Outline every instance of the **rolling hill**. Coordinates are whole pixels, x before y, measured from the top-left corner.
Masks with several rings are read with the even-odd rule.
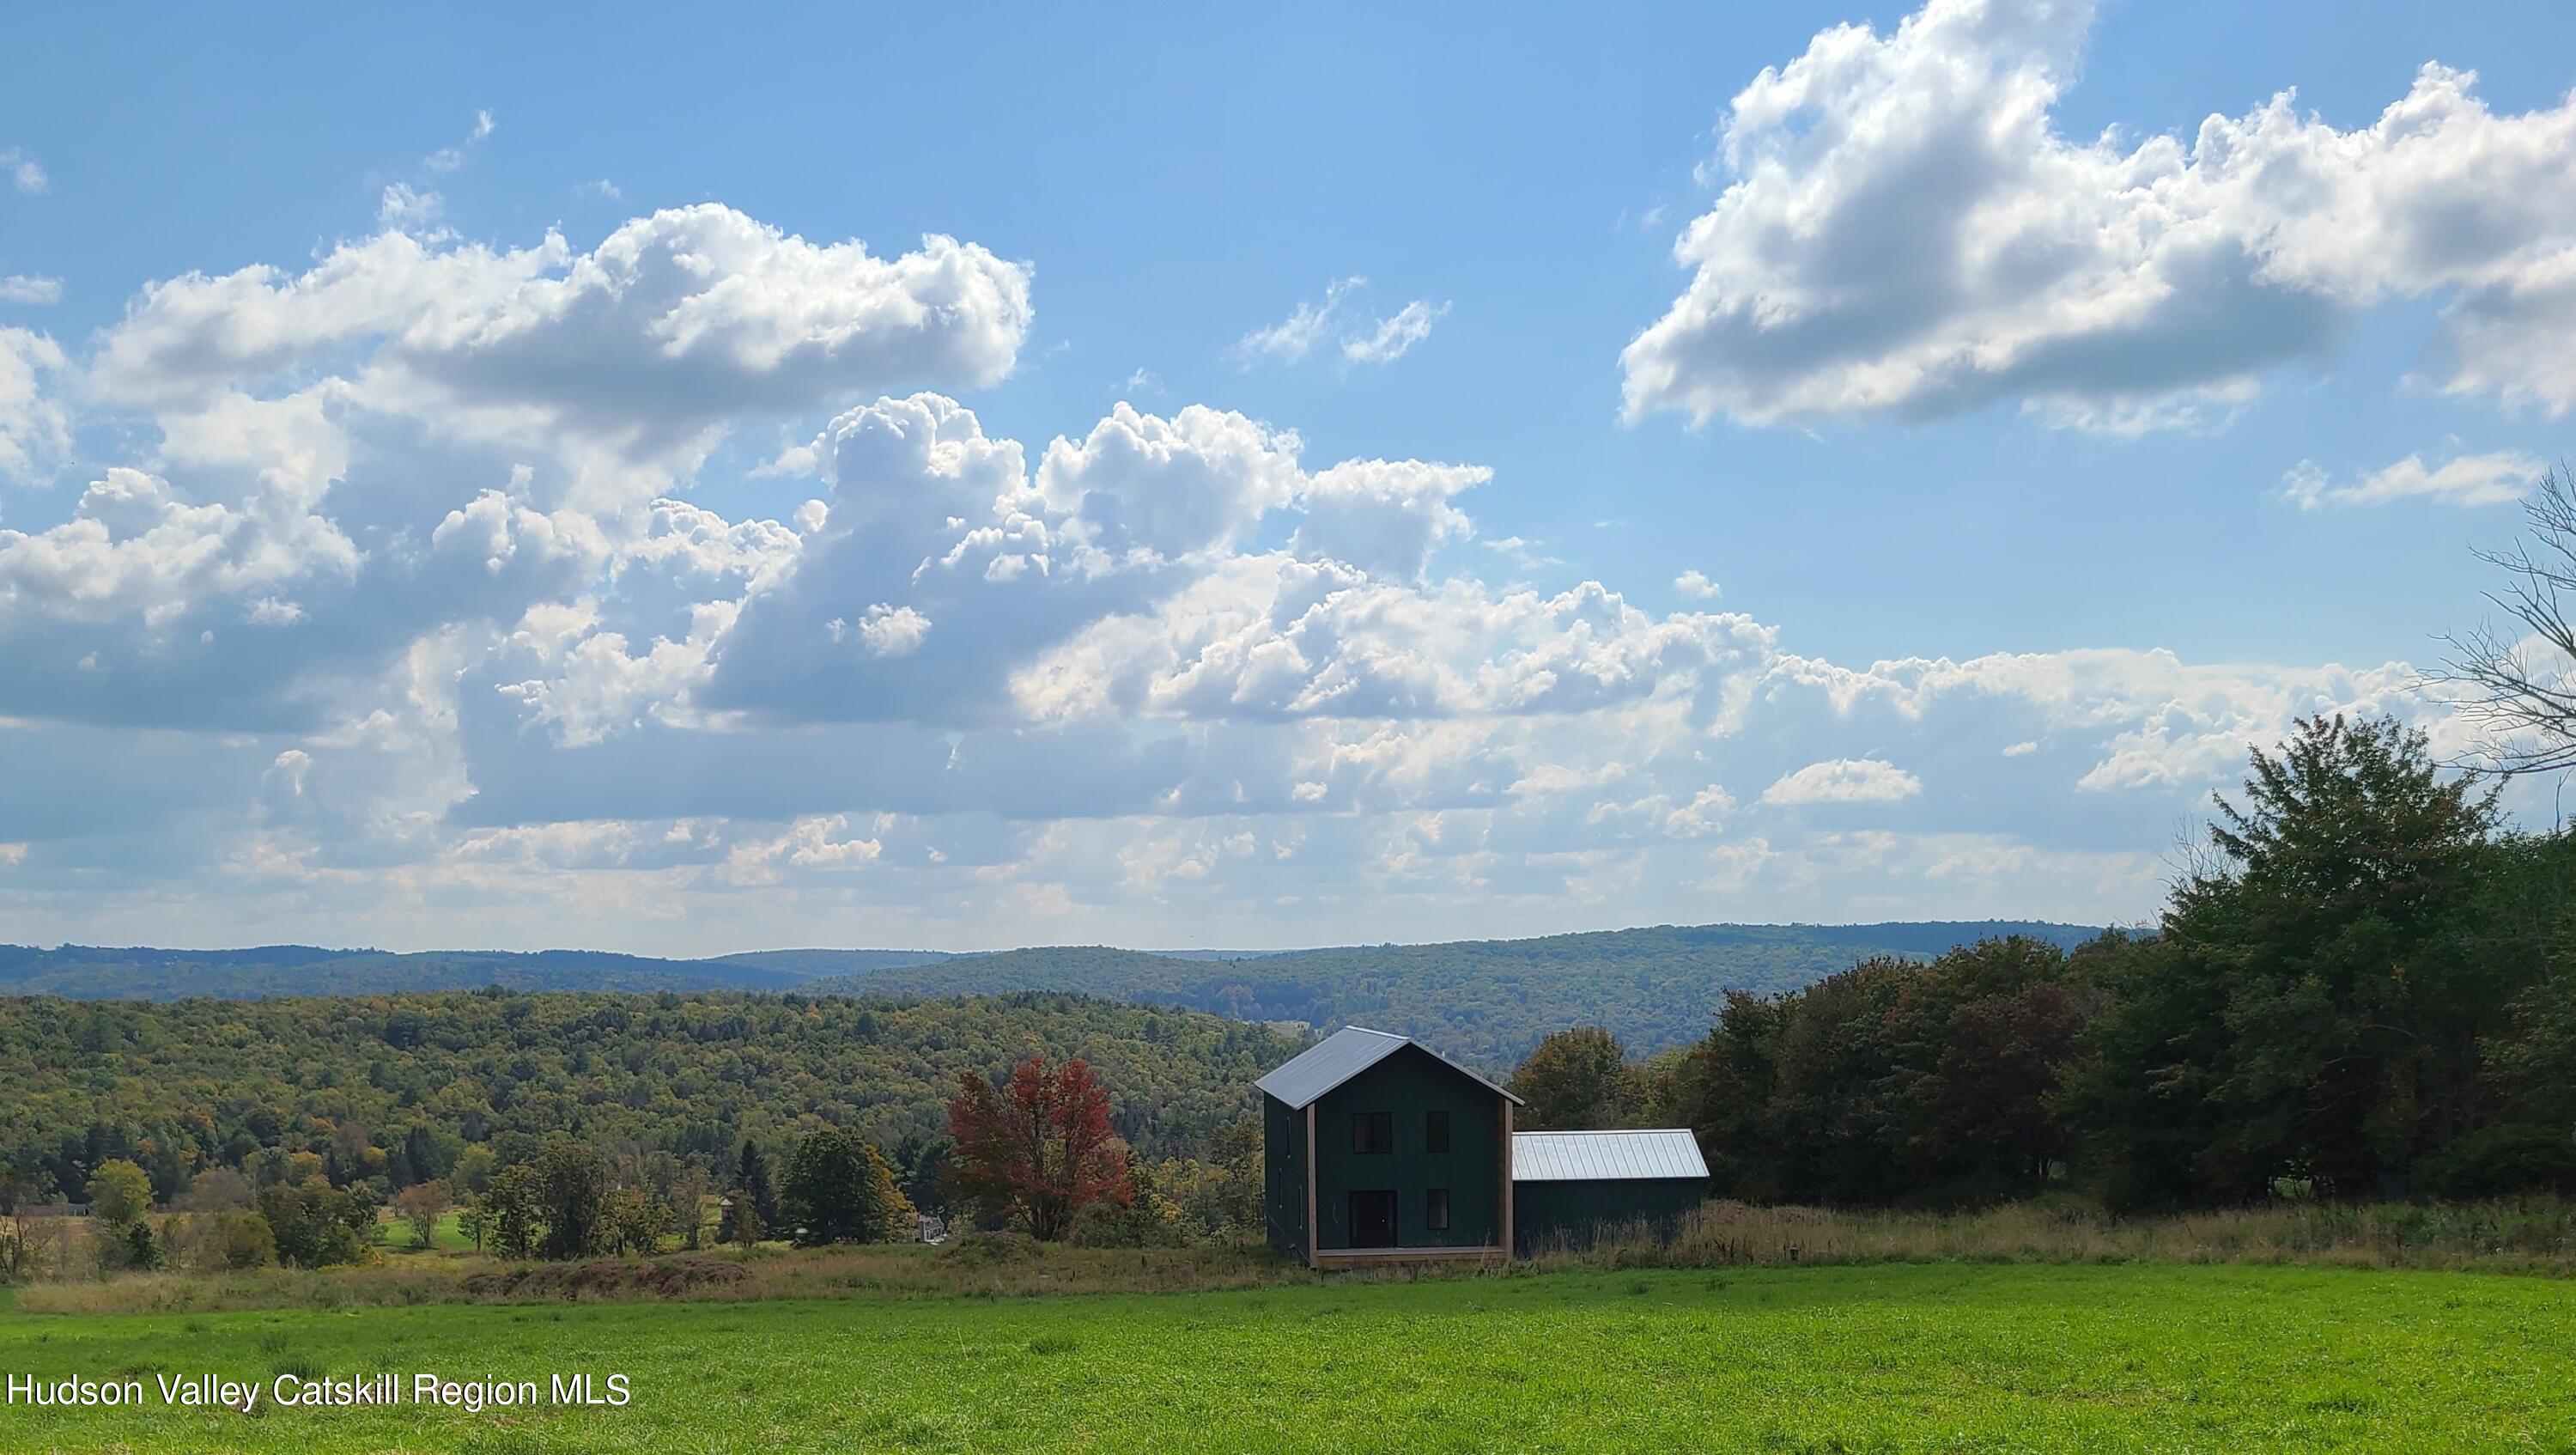
[[[1300,1022],[1317,1029],[1353,1023],[1425,1037],[1449,1053],[1490,1069],[1509,1069],[1548,1031],[1587,1023],[1609,1026],[1635,1054],[1653,1054],[1704,1035],[1728,990],[1769,993],[1796,988],[1870,956],[1929,957],[1973,940],[2021,933],[2071,947],[2099,931],[2056,923],[1990,921],[1821,926],[1710,925],[1580,933],[1529,939],[1339,948],[1223,960],[1195,959],[1105,947],[1052,947],[957,957],[810,980],[808,993],[954,995],[1055,989],[1207,1011],[1237,1019]]]
[[[1110,1092],[1117,1132],[1148,1155],[1203,1152],[1214,1130],[1253,1109],[1252,1081],[1302,1044],[1261,1027],[1165,1008],[1048,994],[915,1001],[741,994],[534,994],[489,990],[308,998],[79,1001],[39,996],[0,998],[0,1192],[14,1186],[31,1200],[75,1199],[100,1160],[123,1156],[142,1163],[166,1197],[198,1166],[246,1164],[264,1152],[330,1149],[350,1167],[416,1144],[443,1149],[410,1175],[441,1176],[464,1144],[486,1144],[505,1160],[524,1160],[546,1134],[570,1133],[615,1150],[670,1152],[708,1166],[752,1135],[776,1149],[822,1125],[849,1126],[886,1148],[941,1135],[959,1074],[996,1075],[1032,1053],[1087,1058]]]
[[[864,973],[941,958],[938,952],[858,951],[775,951],[701,960],[666,959],[595,951],[555,950],[522,953],[477,951],[398,953],[288,945],[232,950],[190,950],[64,946],[50,949],[0,945],[0,994],[97,999],[265,998],[478,989],[495,985],[521,991],[770,991],[800,988],[818,974]],[[806,957],[830,956],[829,966],[809,966]]]
[[[1108,947],[1043,947],[961,956],[932,951],[789,949],[679,960],[591,951],[395,953],[285,945],[236,950],[0,946],[0,995],[51,995],[80,999],[276,998],[451,991],[498,986],[521,991],[643,992],[794,991],[825,995],[947,997],[1031,991],[1067,992],[1319,1029],[1353,1022],[1423,1036],[1481,1067],[1507,1070],[1548,1031],[1583,1024],[1607,1025],[1641,1056],[1686,1043],[1705,1032],[1728,990],[1768,993],[1795,988],[1872,955],[1928,957],[1977,938],[2021,933],[2071,946],[2097,931],[2055,923],[1990,921],[1820,925],[1667,926],[1522,939],[1264,952],[1130,950]]]

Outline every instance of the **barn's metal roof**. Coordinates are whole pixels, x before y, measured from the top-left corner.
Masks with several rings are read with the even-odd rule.
[[[1258,1080],[1259,1090],[1299,1110],[1407,1045],[1412,1045],[1517,1104],[1521,1100],[1503,1088],[1411,1038],[1356,1026],[1343,1028]]]
[[[1517,1132],[1513,1139],[1513,1181],[1532,1182],[1705,1178],[1710,1174],[1692,1132],[1684,1129]]]

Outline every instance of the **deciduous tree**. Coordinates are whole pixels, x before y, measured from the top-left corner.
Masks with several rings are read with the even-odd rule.
[[[608,1202],[611,1180],[606,1160],[595,1147],[565,1136],[547,1141],[534,1165],[539,1215],[545,1227],[537,1248],[540,1256],[550,1259],[571,1259],[593,1256],[611,1249],[616,1235],[610,1224]]]
[[[87,1181],[86,1190],[91,1215],[115,1230],[117,1236],[122,1237],[126,1228],[144,1215],[152,1205],[152,1186],[148,1175],[141,1166],[130,1160],[119,1158],[103,1162]]]
[[[544,1231],[541,1181],[535,1168],[524,1164],[510,1164],[490,1174],[477,1223],[494,1252],[505,1258],[522,1259],[537,1255]]]
[[[1509,1088],[1524,1101],[1516,1119],[1527,1130],[1594,1130],[1628,1125],[1642,1100],[1642,1086],[1635,1070],[1626,1063],[1622,1045],[1608,1029],[1595,1026],[1559,1031],[1544,1037],[1513,1075]]]
[[[1054,1241],[1065,1236],[1082,1207],[1098,1199],[1131,1199],[1126,1154],[1112,1132],[1107,1094],[1090,1067],[1078,1057],[1056,1066],[1035,1055],[1022,1062],[1000,1088],[974,1073],[963,1073],[948,1112],[954,1145],[949,1174],[960,1195],[987,1217],[1014,1216],[1034,1238]]]
[[[443,1181],[432,1179],[411,1184],[394,1195],[393,1202],[397,1213],[407,1225],[417,1248],[427,1249],[433,1245],[437,1225],[453,1203],[447,1186]]]

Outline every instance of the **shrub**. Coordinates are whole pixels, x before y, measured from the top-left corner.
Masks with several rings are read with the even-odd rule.
[[[2576,1141],[2558,1129],[2525,1123],[2505,1123],[2484,1128],[2461,1139],[2436,1160],[2430,1174],[2431,1191],[2448,1198],[2487,1197],[2524,1189],[2544,1189],[2560,1192],[2576,1191]]]
[[[240,1270],[266,1267],[277,1261],[276,1244],[273,1232],[266,1219],[257,1212],[223,1212],[214,1215],[213,1233],[207,1244],[218,1266],[226,1270]]]

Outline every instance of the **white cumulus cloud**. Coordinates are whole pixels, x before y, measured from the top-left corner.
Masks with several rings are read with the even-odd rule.
[[[1920,794],[1921,783],[1913,774],[1877,759],[1836,759],[1809,764],[1774,781],[1762,794],[1763,803],[1778,805],[1794,805],[1897,802]]]
[[[2496,114],[2476,94],[2473,74],[2429,63],[2371,125],[2340,131],[2281,94],[2239,116],[2212,115],[2189,136],[2067,138],[2056,128],[2054,108],[2076,80],[2094,8],[2087,0],[1934,0],[1886,34],[1850,24],[1824,30],[1789,64],[1761,71],[1727,106],[1711,171],[1725,188],[1675,243],[1689,289],[1622,353],[1628,416],[1664,411],[1758,423],[1936,415],[2012,400],[2078,424],[2126,431],[2184,422],[2243,404],[2267,366],[2323,351],[2361,309],[2390,298],[2437,298],[2453,358],[2435,385],[2563,411],[2576,401],[2576,364],[2561,344],[2576,321],[2576,99],[2524,114]]]
[[[2406,499],[2422,499],[2446,505],[2469,507],[2509,504],[2519,500],[2548,472],[2546,461],[2518,450],[2456,455],[2437,466],[2428,466],[2420,454],[2411,454],[2350,484],[2335,486],[2329,473],[2311,461],[2302,461],[2283,477],[2282,496],[2304,510],[2385,504]]]

